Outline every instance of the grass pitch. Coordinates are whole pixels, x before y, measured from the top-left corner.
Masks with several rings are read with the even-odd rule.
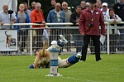
[[[28,69],[29,65],[34,62],[34,60],[35,56],[0,56],[0,82],[124,82],[124,55],[117,54],[115,55],[101,55],[102,59],[102,61],[98,62],[95,61],[95,56],[93,55],[87,55],[87,61],[85,62],[80,62],[80,61],[76,64],[68,68],[60,68],[58,72],[64,76],[58,77],[52,77],[44,76],[50,73],[49,71],[51,70],[47,69]],[[61,55],[61,58],[66,58],[70,56],[71,55]]]

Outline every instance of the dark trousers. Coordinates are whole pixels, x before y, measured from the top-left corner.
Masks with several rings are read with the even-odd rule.
[[[18,33],[19,36],[18,36],[18,41],[20,41],[20,39],[21,39],[20,51],[23,51],[26,46],[26,41],[28,36],[28,30],[21,30]],[[22,38],[22,39],[21,38]]]
[[[82,51],[82,55],[81,60],[85,61],[86,59],[87,51],[88,45],[90,41],[90,37],[93,41],[93,44],[95,48],[95,53],[96,61],[100,60],[101,59],[100,56],[100,39],[99,41],[100,36],[94,35],[85,35],[83,38],[83,42]]]
[[[109,38],[110,40],[110,44],[109,42],[110,46],[110,53],[115,53],[116,51],[117,45],[116,47],[117,44],[118,34],[110,34]]]
[[[37,36],[37,47],[36,45],[37,49],[37,50],[42,48],[43,47],[42,40],[43,30],[41,28],[40,30],[36,30]]]

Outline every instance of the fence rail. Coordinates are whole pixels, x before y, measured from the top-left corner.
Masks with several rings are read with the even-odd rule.
[[[68,39],[70,43],[66,45],[67,46],[63,48],[65,49],[66,47],[67,49],[67,51],[71,51],[69,50],[68,49],[69,49],[75,46],[79,48],[76,49],[80,49],[81,48],[82,40],[81,36],[78,31],[78,26],[73,26],[72,27],[73,23],[46,23],[46,25],[50,26],[54,25],[56,27],[49,27],[51,30],[50,41],[55,39],[55,36],[57,40],[58,35],[56,34],[62,34]],[[25,44],[26,42],[30,45],[28,47],[26,46],[29,50],[29,54],[32,55],[33,48],[37,48],[37,46],[34,47],[33,43],[35,42],[32,36],[33,36],[33,32],[31,31],[36,30],[42,30],[46,27],[42,28],[32,28],[32,25],[40,25],[42,24],[28,23],[15,23],[11,26],[20,25],[28,25],[31,27],[29,28],[22,28],[19,30],[28,30],[28,34],[27,36],[29,37],[26,37],[30,39],[28,40],[26,40]],[[112,36],[115,37],[115,35],[112,35],[111,37],[110,32],[111,29],[116,29],[114,28],[109,28],[111,27],[110,25],[112,24],[105,22],[106,26],[107,33],[106,40],[105,44],[101,46],[101,52],[104,53],[110,54],[110,50],[112,47],[110,45],[111,40],[110,39]],[[124,53],[123,50],[119,50],[119,46],[120,46],[122,45],[120,44],[121,45],[115,44],[113,44],[116,49],[117,52],[115,53]],[[93,51],[91,50],[95,48],[93,48],[92,41],[91,41],[89,46],[88,48],[89,54],[90,52],[94,53],[94,49]],[[41,40],[41,41],[39,41],[40,44],[41,42],[42,44],[42,39],[39,38],[40,37],[41,37],[43,36],[39,33],[37,33],[41,35],[37,35],[38,37],[38,39]],[[124,25],[123,27],[119,27],[118,25],[117,29],[119,30],[123,29],[121,30],[124,30]],[[116,43],[118,43],[118,42],[120,39],[116,39]],[[9,24],[5,24],[3,25],[10,26],[10,24]],[[124,24],[124,22],[120,22],[122,23],[118,23],[120,24]],[[75,41],[76,45],[73,46],[73,45]],[[120,36],[121,35],[117,35],[118,37],[119,38]],[[57,26],[62,26],[58,28]],[[122,38],[122,41],[120,42],[124,42]],[[72,50],[72,53],[73,51],[74,47]],[[3,30],[2,28],[1,30]],[[72,38],[73,36],[73,40]],[[19,44],[19,40],[18,43]],[[17,46],[19,47],[19,45]],[[113,42],[113,39],[112,40]]]

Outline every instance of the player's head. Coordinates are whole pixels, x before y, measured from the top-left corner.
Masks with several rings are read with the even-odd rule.
[[[57,45],[57,41],[53,40],[51,43],[51,45]]]

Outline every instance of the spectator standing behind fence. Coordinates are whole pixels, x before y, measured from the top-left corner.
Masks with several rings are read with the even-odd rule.
[[[51,7],[48,9],[48,14],[49,12],[49,11],[55,9],[56,1],[57,0],[51,0]]]
[[[36,2],[34,0],[31,4],[31,7],[30,11],[33,11],[35,8]]]
[[[35,8],[31,13],[30,18],[31,16],[31,21],[32,23],[45,24],[46,23],[44,19],[43,11],[41,9],[41,5],[38,1],[35,6]],[[33,44],[36,45],[37,49],[36,47],[36,50],[34,48],[34,52],[35,51],[38,49],[42,47],[42,39],[43,29],[39,29],[37,30],[33,30]],[[43,25],[36,25],[35,27],[35,25],[31,27],[36,28],[42,28],[45,26]]]
[[[20,44],[19,43],[20,47],[20,52],[24,52],[24,50],[26,46],[26,42],[28,35],[28,30],[23,30],[25,29],[21,30],[19,29],[24,28],[29,28],[29,26],[22,25],[20,26],[15,26],[15,29],[18,29],[18,40]],[[16,23],[30,23],[30,19],[28,13],[27,14],[24,10],[25,8],[24,4],[20,4],[19,6],[19,10],[16,15],[17,19]]]
[[[84,36],[83,38],[82,53],[81,51],[82,55],[81,60],[85,61],[86,60],[86,56],[87,52],[88,44],[90,41],[90,37],[93,41],[93,45],[95,46],[95,53],[96,61],[97,61],[101,60],[100,53],[100,39],[99,41],[100,37],[100,33],[99,26],[100,24],[101,28],[102,32],[101,30],[102,35],[104,35],[105,37],[106,32],[105,27],[103,15],[101,11],[97,8],[95,8],[95,6],[96,0],[88,0],[89,4],[90,2],[89,8],[86,9],[82,11],[81,15],[80,16],[79,25],[79,29],[80,33]]]
[[[124,0],[119,0],[119,2],[114,5],[113,8],[115,12],[115,14],[117,14],[122,20],[123,22],[124,20]],[[119,29],[120,33],[120,34],[119,38],[120,36],[119,42],[119,46],[118,50],[120,51],[124,51],[124,29]],[[118,24],[118,26],[120,26],[124,27],[124,24]]]
[[[5,22],[6,23],[10,23],[11,25],[16,22],[16,17],[13,13],[11,14],[8,13],[8,5],[6,4],[4,4],[2,8],[4,9],[2,10],[4,11],[0,12],[0,20],[1,28],[4,29],[11,29],[11,26],[3,26]]]
[[[102,2],[102,7],[101,11],[102,11],[104,18],[104,20],[107,18],[105,17],[109,15],[108,3],[104,2],[103,4]]]
[[[102,8],[101,0],[96,0],[96,8],[97,8],[101,10]]]
[[[81,1],[80,5],[83,11],[86,7],[86,2],[85,1]]]
[[[31,11],[27,8],[29,8],[26,2],[23,2],[23,3],[25,7],[24,11],[29,15],[29,17],[30,19],[30,15]],[[28,29],[28,33],[27,37],[28,35],[26,43],[27,42],[26,44],[27,48],[28,51],[30,47],[28,46],[30,46],[29,39],[30,41],[30,37],[29,34],[30,36],[30,31]]]
[[[72,13],[68,8],[68,3],[64,1],[62,4],[62,10],[64,11],[66,20],[65,22],[70,22],[70,16]],[[72,51],[70,50],[71,48],[70,38],[71,36],[71,29],[65,29],[63,30],[65,34],[64,36],[68,39],[67,47],[67,51]]]
[[[31,11],[28,9],[28,6],[26,2],[23,3],[25,8],[24,11],[30,16]]]
[[[110,53],[113,54],[116,52],[117,44],[118,35],[117,24],[115,23],[119,23],[122,22],[121,18],[116,14],[114,13],[114,9],[109,9],[109,14],[106,18],[105,21],[111,23],[112,23],[110,27],[110,31],[109,34],[110,32],[109,36],[110,44],[109,42],[110,46]]]
[[[47,21],[47,17],[48,15],[51,10],[55,9],[56,1],[57,0],[51,0],[51,5],[48,9],[46,13],[45,18]]]
[[[60,3],[56,3],[55,8],[56,9],[51,10],[48,15],[47,20],[48,23],[64,23],[66,21],[65,14],[61,9],[61,4]],[[57,39],[58,41],[58,37],[57,37],[60,33],[61,35],[61,30],[59,29],[54,29],[54,33],[52,34],[53,38],[52,41],[53,39],[56,40]],[[51,26],[60,28],[63,26],[55,25],[56,26],[53,25]],[[52,32],[51,31],[51,33],[52,33]]]
[[[83,38],[81,34],[80,36],[80,33],[78,29],[72,29],[73,39],[75,44],[76,50],[76,52],[80,52],[81,50],[82,40]],[[79,25],[75,25],[79,22],[79,18],[82,10],[81,6],[77,6],[75,9],[75,12],[72,13],[70,19],[70,23],[71,21],[74,25],[72,26],[77,26]]]

